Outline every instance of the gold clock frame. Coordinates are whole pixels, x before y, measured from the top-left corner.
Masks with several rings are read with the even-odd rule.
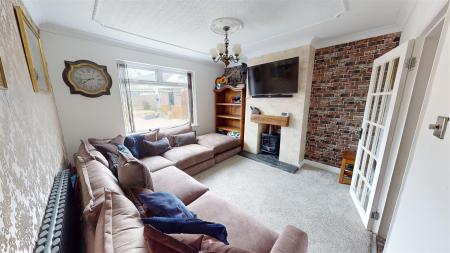
[[[95,97],[99,97],[103,95],[110,95],[110,91],[112,84],[112,80],[110,75],[108,74],[106,66],[95,64],[97,63],[87,60],[78,60],[73,62],[69,61],[65,61],[65,68],[62,74],[63,79],[66,84],[70,89],[71,94],[79,94],[84,96],[93,98]],[[104,88],[100,90],[93,92],[88,91],[81,89],[77,86],[72,78],[72,73],[74,69],[83,66],[88,66],[96,69],[100,71],[101,75],[105,78],[106,82]]]
[[[3,65],[2,64],[2,60],[0,56],[0,90],[6,90],[8,88],[5,74]]]
[[[25,14],[21,6],[15,6],[14,8],[16,16],[23,47],[31,79],[34,92],[37,93],[41,92],[46,93],[52,93],[52,86],[50,82],[47,65],[39,33],[39,29],[37,27]],[[31,51],[30,42],[27,32],[27,28],[31,30],[37,42],[37,50],[39,50],[39,60],[42,66],[42,70],[45,78],[46,89],[42,89],[39,85],[38,80],[38,76],[35,70],[33,61],[38,59],[33,59]]]

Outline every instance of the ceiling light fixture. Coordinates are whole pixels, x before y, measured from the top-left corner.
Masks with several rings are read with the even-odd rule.
[[[241,52],[241,48],[240,44],[234,44],[232,52],[229,51],[229,37],[228,39],[229,34],[233,33],[241,29],[244,26],[240,20],[233,18],[219,18],[214,20],[210,26],[211,31],[218,34],[225,36],[224,43],[217,44],[216,48],[212,48],[210,51],[210,56],[215,63],[220,61],[224,63],[227,68],[231,62],[238,63],[240,58]]]

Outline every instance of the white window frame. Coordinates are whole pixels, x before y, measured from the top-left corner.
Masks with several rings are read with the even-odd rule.
[[[150,131],[150,129],[139,131],[136,130],[133,116],[133,109],[131,96],[129,87],[130,83],[145,84],[158,85],[162,85],[170,87],[180,87],[179,84],[171,82],[163,82],[163,72],[167,72],[183,74],[187,74],[188,99],[189,107],[189,118],[187,122],[189,122],[193,125],[196,125],[197,117],[196,99],[195,94],[194,74],[193,71],[156,65],[119,60],[118,59],[117,65],[119,76],[119,85],[121,97],[121,106],[123,113],[125,128],[127,134]],[[156,75],[156,81],[151,81],[135,79],[129,79],[126,72],[127,65],[131,68],[141,68],[155,71]],[[175,125],[170,127],[175,127]]]

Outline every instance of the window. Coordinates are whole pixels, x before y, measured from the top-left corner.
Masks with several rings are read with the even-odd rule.
[[[156,66],[133,63],[119,62],[118,66],[124,116],[127,132],[141,132],[158,128],[175,126],[193,121],[192,76],[188,71]]]

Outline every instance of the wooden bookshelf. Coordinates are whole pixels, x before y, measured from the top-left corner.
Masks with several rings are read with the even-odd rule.
[[[225,87],[214,91],[215,95],[216,113],[216,132],[222,132],[226,134],[229,132],[240,132],[240,139],[241,147],[243,146],[244,136],[245,114],[245,87],[239,88],[234,87],[230,86],[225,86]],[[235,102],[234,99],[238,96],[242,97],[241,98],[240,102]]]

